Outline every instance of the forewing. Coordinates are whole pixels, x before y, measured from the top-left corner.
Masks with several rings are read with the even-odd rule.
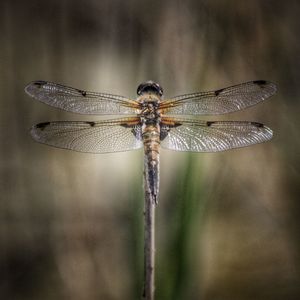
[[[27,94],[36,99],[47,104],[67,111],[82,114],[97,114],[101,115],[112,114],[116,115],[121,114],[136,114],[139,107],[137,101],[128,99],[126,97],[102,93],[89,92],[69,87],[54,83],[43,81],[34,81],[26,86],[25,90]]]
[[[99,153],[116,152],[132,150],[141,148],[143,145],[141,127],[138,123],[138,119],[134,118],[123,118],[125,119],[120,119],[96,122],[82,122],[70,121],[48,122],[38,124],[32,127],[31,132],[32,137],[38,142],[52,146],[82,152]]]
[[[271,129],[259,123],[242,121],[226,121],[212,122],[177,119],[171,126],[169,121],[161,126],[161,146],[167,149],[179,151],[204,152],[214,152],[223,151],[235,148],[245,147],[251,145],[264,142],[270,140],[273,134]]]
[[[160,107],[161,107],[163,113],[167,114],[204,115],[212,114],[212,115],[228,113],[240,110],[254,105],[266,99],[276,93],[276,84],[262,80],[258,80],[256,81],[252,81],[214,91],[189,94],[178,96],[170,100],[163,101]]]

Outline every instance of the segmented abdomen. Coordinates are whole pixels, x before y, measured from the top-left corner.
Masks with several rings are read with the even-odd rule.
[[[160,139],[160,129],[159,125],[145,125],[143,129],[143,139],[145,155],[145,175],[146,185],[149,193],[153,202],[157,204],[158,203],[159,183],[159,161]]]

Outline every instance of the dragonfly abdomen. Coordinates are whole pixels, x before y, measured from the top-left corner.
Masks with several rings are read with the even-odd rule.
[[[159,161],[160,139],[160,130],[159,125],[146,125],[143,129],[143,138],[145,157],[145,165],[146,185],[152,201],[156,204],[158,203],[159,183]]]

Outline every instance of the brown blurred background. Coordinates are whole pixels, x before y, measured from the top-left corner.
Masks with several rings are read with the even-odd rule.
[[[157,250],[156,299],[203,299],[207,300],[264,299],[300,299],[299,282],[300,243],[299,234],[300,123],[299,119],[300,41],[300,1],[205,1],[73,0],[25,1],[1,0],[0,5],[0,187],[1,191],[0,228],[0,299],[16,300],[55,299],[90,300],[139,299],[142,288],[143,262],[143,228],[142,151],[100,155],[83,154],[52,148],[33,142],[28,131],[32,124],[53,120],[98,120],[57,110],[30,98],[24,92],[24,85],[33,80],[48,80],[88,90],[107,92],[133,97],[140,82],[151,79],[162,84],[166,97],[189,92],[216,89],[250,80],[263,79],[278,83],[278,94],[264,103],[242,112],[212,119],[252,120],[268,124],[274,131],[274,139],[268,143],[217,154],[192,154],[161,151],[161,196],[157,211]]]

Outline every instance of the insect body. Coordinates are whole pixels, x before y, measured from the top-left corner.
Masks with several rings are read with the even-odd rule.
[[[49,105],[68,111],[81,114],[110,115],[125,115],[125,117],[118,119],[91,122],[85,121],[64,121],[39,123],[31,128],[31,135],[36,141],[53,146],[82,152],[103,153],[125,151],[144,148],[144,168],[148,191],[153,202],[158,203],[159,183],[159,163],[160,147],[177,151],[208,152],[214,152],[247,146],[267,141],[272,138],[272,130],[260,123],[244,121],[205,121],[183,118],[178,115],[194,115],[223,114],[240,110],[256,104],[275,94],[276,86],[272,83],[262,80],[243,83],[230,87],[209,92],[201,92],[177,96],[163,101],[163,90],[157,83],[150,81],[140,84],[137,90],[138,98],[134,99],[103,93],[97,93],[85,91],[45,81],[35,81],[26,86],[25,91],[31,96]]]

